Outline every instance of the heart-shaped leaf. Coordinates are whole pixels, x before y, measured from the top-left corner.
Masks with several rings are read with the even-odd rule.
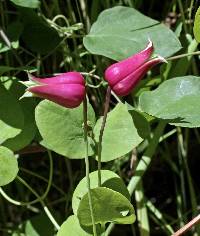
[[[18,165],[17,160],[12,151],[5,147],[1,146],[0,147],[0,186],[2,186],[7,184],[14,180],[17,175],[18,171]]]
[[[73,216],[68,217],[68,219],[62,224],[60,229],[59,230],[57,234],[57,236],[64,236],[68,235],[73,236],[90,236],[92,235],[88,233],[83,230],[80,225],[78,219],[75,215],[71,215]]]
[[[37,216],[32,217],[18,225],[19,226],[15,227],[16,231],[13,232],[12,236],[47,236],[47,228],[48,230],[48,234],[51,235],[55,235],[54,232],[54,227],[49,219],[44,212],[40,214],[35,215]]]
[[[5,88],[0,81],[0,131],[1,129],[0,136],[0,144],[1,144],[6,140],[10,138],[12,138],[19,134],[22,130],[24,123],[24,117],[22,109],[18,100],[8,91]]]
[[[30,99],[24,98],[19,101],[19,103],[24,115],[24,124],[22,130],[19,134],[12,138],[6,140],[2,145],[7,147],[12,150],[15,151],[19,150],[27,146],[33,139],[35,135],[36,131],[36,127],[35,123],[34,114],[35,103],[34,99]],[[18,100],[24,92],[25,90],[25,86],[19,82],[17,78],[15,77],[0,77],[0,80],[5,88]]]
[[[20,101],[20,105],[22,108],[24,115],[24,125],[21,132],[16,136],[14,138],[8,139],[1,145],[5,146],[14,151],[17,151],[25,147],[29,144],[30,144],[34,137],[36,133],[36,127],[35,123],[34,114],[35,104],[33,100],[29,99],[24,99]]]
[[[107,121],[105,127],[102,143],[102,161],[105,162],[111,161],[128,153],[142,141],[142,139],[138,134],[137,130],[135,126],[132,118],[128,111],[127,106],[121,103],[119,103],[112,111],[108,113]],[[102,118],[100,118],[97,122],[95,126],[94,132],[96,141],[98,142],[99,135],[100,129],[102,122]]]
[[[128,199],[118,192],[117,192],[105,187],[99,187],[91,190],[92,203],[94,207],[94,218],[95,224],[104,224],[108,222],[114,222],[120,224],[132,224],[135,220],[136,218],[134,213],[134,209]],[[77,216],[81,225],[90,226],[92,225],[91,214],[90,212],[88,195],[87,193],[82,199],[79,205]]]
[[[102,178],[101,180],[102,182],[102,186],[112,189],[120,193],[125,196],[129,201],[130,199],[130,195],[124,183],[119,176],[115,173],[109,170],[101,170],[101,174]],[[72,206],[74,214],[77,215],[77,210],[79,206],[80,202],[83,197],[87,192],[87,180],[85,176],[79,183],[74,191],[72,199]],[[91,188],[95,188],[98,187],[98,171],[93,171],[95,172],[91,172],[89,176],[90,178],[90,184]]]
[[[35,117],[38,128],[43,139],[42,144],[46,147],[60,154],[69,158],[75,159],[84,158],[85,156],[84,129],[83,131],[83,109],[82,105],[77,108],[73,109],[68,109],[49,101],[45,100],[40,102],[35,111]],[[91,106],[88,106],[88,122],[92,129],[95,122],[95,115],[93,110]],[[93,154],[91,146],[89,150],[89,155]]]
[[[162,83],[158,88],[153,91],[148,91],[142,93],[139,99],[139,105],[141,110],[149,114],[158,118],[164,119],[169,121],[169,123],[177,126],[186,127],[200,127],[200,111],[199,107],[200,101],[200,77],[190,76],[185,76],[183,77],[179,77],[168,80]]]
[[[89,33],[84,39],[84,45],[88,51],[94,54],[102,55],[110,58],[116,60],[120,60],[126,58],[143,49],[144,49],[148,42],[148,37],[153,41],[155,48],[155,53],[160,55],[164,57],[167,57],[177,52],[181,47],[179,40],[173,32],[165,26],[157,21],[150,18],[142,14],[133,8],[118,6],[106,10],[101,13],[98,18],[96,22],[93,24]]]

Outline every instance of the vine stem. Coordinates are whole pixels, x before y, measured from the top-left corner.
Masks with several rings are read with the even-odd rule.
[[[189,56],[198,55],[200,55],[200,51],[197,51],[193,52],[187,53],[176,55],[178,56],[175,56],[171,57],[165,59],[168,61],[175,60],[181,58]]]
[[[50,161],[50,170],[48,184],[47,188],[45,192],[42,196],[39,196],[39,194],[24,180],[21,177],[17,176],[16,179],[20,182],[35,195],[37,199],[34,200],[29,202],[25,202],[17,201],[8,196],[3,190],[4,189],[0,188],[0,193],[6,200],[15,205],[22,206],[27,206],[27,207],[35,212],[39,211],[35,208],[30,205],[40,202],[46,214],[50,220],[57,230],[59,230],[60,227],[52,215],[50,211],[46,205],[45,204],[43,200],[47,195],[50,189],[52,183],[53,171],[53,162],[51,153],[48,149],[48,153]]]
[[[48,208],[45,204],[44,202],[37,193],[26,181],[21,178],[22,177],[17,176],[16,178],[25,186],[38,198],[46,214],[50,220],[57,230],[61,229],[60,228],[59,224],[58,224]]]
[[[91,189],[90,185],[89,168],[88,148],[88,138],[87,134],[88,134],[87,115],[87,100],[86,95],[83,102],[83,110],[84,128],[84,133],[85,151],[85,166],[86,172],[87,186],[88,194],[89,204],[91,216],[93,228],[93,235],[96,236],[97,236],[97,232],[95,222],[94,216],[94,212],[92,202]]]
[[[179,236],[185,233],[190,229],[196,224],[200,222],[200,214],[198,215],[185,225],[180,229],[173,234],[172,236]]]
[[[53,170],[53,161],[51,153],[48,149],[47,151],[49,159],[49,177],[47,187],[43,195],[38,197],[34,200],[27,202],[19,201],[15,200],[8,196],[0,186],[0,193],[6,200],[15,205],[22,206],[28,206],[30,209],[30,206],[45,199],[48,194],[50,190],[51,184],[52,186]],[[35,195],[36,197],[36,194]]]
[[[99,136],[98,149],[98,187],[101,187],[101,160],[102,144],[102,140],[105,127],[107,116],[109,108],[111,94],[111,90],[110,86],[108,86],[106,94],[105,105],[104,109],[104,113],[102,122]]]

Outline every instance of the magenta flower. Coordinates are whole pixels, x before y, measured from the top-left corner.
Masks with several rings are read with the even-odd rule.
[[[41,79],[43,78],[37,78],[33,76],[31,76],[31,80],[32,80],[38,84],[35,86],[29,87],[27,90],[40,97],[43,98],[47,99],[67,108],[74,108],[79,106],[83,100],[85,96],[85,82],[83,77],[80,73],[76,72],[70,72],[66,73],[63,73],[57,76]]]
[[[165,59],[159,56],[155,58],[151,59],[150,58],[154,49],[153,44],[149,39],[149,42],[146,48],[138,53],[128,58],[117,63],[113,64],[106,69],[105,74],[105,79],[109,84],[112,90],[119,96],[125,96],[129,94],[146,73],[149,70],[154,66],[161,62],[166,62]]]

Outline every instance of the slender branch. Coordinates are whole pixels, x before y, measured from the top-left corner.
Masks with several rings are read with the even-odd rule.
[[[108,86],[106,94],[105,105],[104,109],[104,113],[102,122],[99,136],[98,147],[98,187],[101,187],[101,160],[102,144],[102,140],[105,126],[108,112],[109,108],[110,98],[111,94],[111,90],[110,86]]]
[[[87,83],[87,86],[93,88],[99,88],[102,84],[103,86],[103,81],[101,81],[98,85],[94,85]]]
[[[96,225],[95,226],[94,212],[92,202],[91,189],[90,185],[89,168],[88,148],[88,138],[87,134],[88,134],[87,115],[87,99],[85,96],[83,103],[83,109],[84,127],[84,133],[85,151],[85,162],[86,174],[87,184],[88,194],[89,204],[91,216],[93,228],[93,232],[94,236],[97,236]]]
[[[38,202],[40,202],[40,201],[45,199],[50,190],[51,184],[52,186],[53,169],[53,161],[51,153],[49,150],[47,150],[49,158],[49,177],[47,187],[43,195],[41,196],[40,196],[37,194],[38,197],[34,200],[28,202],[18,201],[14,199],[7,195],[7,194],[0,186],[0,193],[6,200],[15,205],[22,206],[26,206],[30,208],[30,205],[34,204]],[[34,195],[36,196],[36,194]]]
[[[49,179],[48,179],[44,177],[39,174],[38,174],[35,172],[31,171],[28,169],[21,167],[19,168],[21,172],[22,170],[23,172],[28,174],[39,179],[40,180],[41,180],[47,183],[49,182]],[[64,195],[65,199],[67,196],[67,194],[60,188],[55,184],[52,182],[51,186],[55,188],[60,194]]]
[[[146,198],[145,199],[146,205],[149,211],[152,212],[153,215],[162,223],[163,229],[166,229],[167,230],[169,234],[173,234],[174,232],[174,231],[170,224],[168,224],[168,223],[165,219],[163,215],[154,205],[151,201]]]
[[[115,92],[111,90],[111,93],[114,98],[120,103],[122,103],[121,99],[114,93]]]
[[[41,204],[42,205],[45,212],[50,220],[57,230],[61,229],[60,228],[60,227],[52,215],[48,208],[45,204],[43,200],[40,197],[35,191],[35,190],[31,188],[31,186],[26,183],[27,182],[23,180],[23,179],[18,176],[16,178],[24,185],[36,196],[38,200]],[[16,201],[11,198],[6,194],[5,193],[2,188],[0,188],[0,192],[5,199],[11,203],[15,205],[22,206],[24,205],[21,202],[17,201]],[[28,205],[27,207],[31,210],[36,211],[37,209]]]
[[[2,188],[1,186],[0,188],[0,194],[9,202],[15,205],[22,206],[24,205],[19,201],[15,200],[6,194]]]
[[[180,229],[173,234],[172,236],[179,236],[185,233],[192,228],[195,224],[200,223],[200,214],[198,215],[185,225]]]
[[[200,51],[196,51],[194,52],[181,54],[176,56],[170,57],[165,60],[169,61],[174,60],[185,57],[190,56],[196,55],[200,55]]]
[[[26,206],[30,209],[35,211],[36,208],[30,206],[30,205],[35,203],[40,202],[45,212],[50,220],[57,230],[59,230],[60,227],[52,215],[50,211],[46,205],[45,204],[43,200],[47,195],[50,189],[52,181],[53,171],[53,164],[52,157],[50,151],[48,151],[49,156],[50,160],[50,166],[49,179],[47,188],[45,192],[42,196],[39,196],[39,194],[24,180],[21,177],[17,176],[16,179],[29,189],[29,190],[38,198],[30,202],[23,202],[17,201],[11,198],[4,192],[2,188],[0,188],[0,192],[1,194],[6,200],[15,205],[22,206]]]
[[[84,72],[80,72],[82,75],[89,76],[94,78],[98,80],[101,80],[101,78],[97,75],[90,73]]]
[[[57,230],[61,229],[60,228],[60,227],[53,216],[52,215],[50,211],[47,206],[46,206],[44,202],[37,193],[26,181],[21,178],[22,177],[17,176],[16,178],[25,186],[38,198],[46,214],[50,220]]]

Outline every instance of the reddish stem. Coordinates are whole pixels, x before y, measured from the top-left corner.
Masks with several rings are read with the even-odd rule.
[[[179,236],[185,233],[190,229],[196,224],[200,222],[200,214],[198,215],[193,219],[185,225],[180,229],[173,234],[172,236]]]

